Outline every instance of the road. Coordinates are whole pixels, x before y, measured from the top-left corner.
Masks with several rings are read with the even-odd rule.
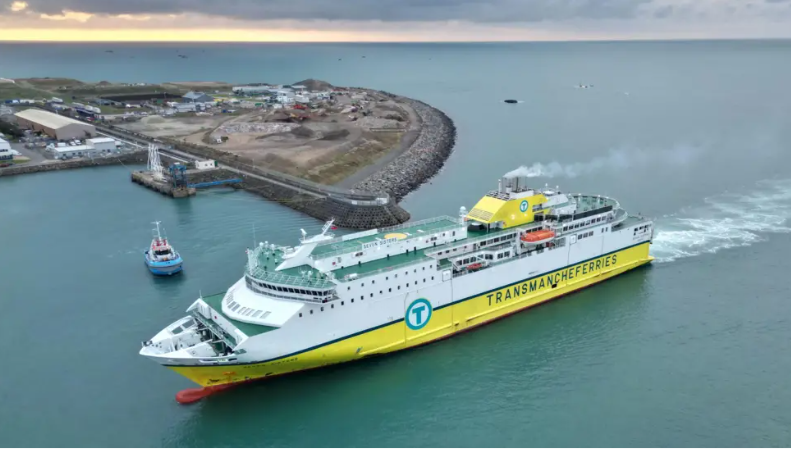
[[[42,163],[48,160],[43,154],[37,150],[25,148],[23,143],[12,143],[11,148],[19,152],[21,156],[31,159],[25,164],[33,165]]]

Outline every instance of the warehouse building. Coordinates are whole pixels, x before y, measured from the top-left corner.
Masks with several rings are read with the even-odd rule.
[[[44,133],[52,138],[59,140],[63,140],[82,139],[88,137],[92,137],[96,135],[96,131],[94,126],[68,117],[37,109],[29,109],[15,114],[18,125],[22,128]]]

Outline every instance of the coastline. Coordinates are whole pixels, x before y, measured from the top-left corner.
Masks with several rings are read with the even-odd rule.
[[[383,192],[391,196],[396,202],[400,202],[404,197],[418,188],[437,174],[452,153],[456,142],[456,130],[454,122],[444,112],[421,101],[401,96],[403,100],[408,101],[421,120],[419,133],[406,151],[365,179],[355,184],[353,189],[374,192]],[[388,95],[393,95],[386,92],[382,92]]]
[[[380,95],[401,104],[401,112],[409,119],[398,143],[380,157],[372,160],[338,182],[326,184],[258,165],[247,164],[236,154],[203,143],[189,142],[173,137],[157,137],[107,124],[101,126],[97,123],[97,129],[102,128],[113,137],[125,138],[143,144],[161,142],[198,159],[212,159],[220,163],[219,170],[197,177],[213,180],[218,177],[238,176],[245,181],[235,186],[324,220],[335,218],[340,226],[362,229],[395,225],[409,220],[410,214],[397,205],[402,199],[437,174],[452,153],[456,138],[456,129],[452,120],[443,112],[419,100],[375,89],[349,88]],[[116,164],[127,162],[145,163],[145,150],[127,155],[99,160],[82,159],[0,168],[0,176],[10,176],[29,173]],[[387,129],[371,129],[375,132],[387,132]]]

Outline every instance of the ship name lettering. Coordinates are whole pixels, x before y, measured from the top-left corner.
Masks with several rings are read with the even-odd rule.
[[[561,281],[565,281],[573,279],[581,274],[586,275],[594,272],[599,271],[603,268],[613,266],[617,263],[617,253],[591,261],[567,269],[544,276],[538,279],[533,279],[511,287],[492,293],[486,295],[489,306],[509,300],[519,298],[527,294],[547,288],[551,286],[556,286]]]

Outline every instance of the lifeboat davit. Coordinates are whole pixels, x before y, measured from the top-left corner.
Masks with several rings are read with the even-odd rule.
[[[555,237],[555,232],[550,230],[540,230],[536,231],[530,232],[521,236],[521,240],[526,243],[537,244],[549,241]]]

